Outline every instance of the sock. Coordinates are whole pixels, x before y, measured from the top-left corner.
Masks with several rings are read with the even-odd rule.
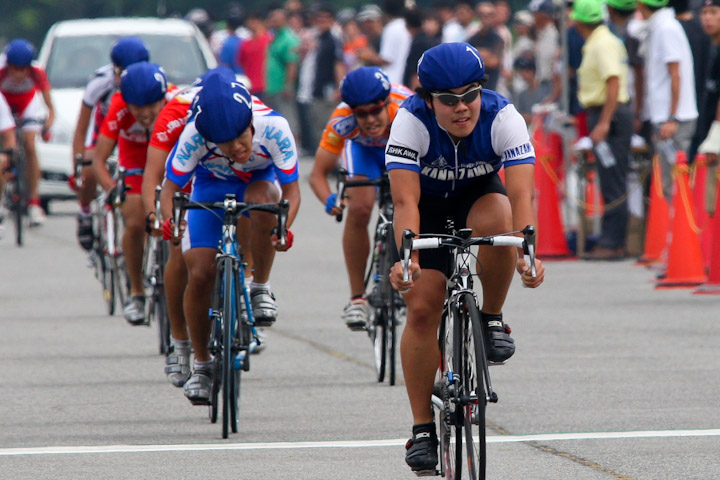
[[[428,422],[430,423],[419,424],[413,425],[412,429],[413,433],[413,437],[415,438],[421,433],[430,433],[432,438],[436,438],[436,426],[434,422]]]
[[[212,367],[213,361],[211,360],[204,362],[200,362],[196,360],[193,361],[194,370],[200,369],[204,369],[207,370],[212,369]]]
[[[178,348],[179,349],[183,349],[188,350],[191,348],[191,344],[190,340],[178,340],[171,336],[171,345]]]
[[[364,295],[360,294],[362,295],[356,295],[351,297],[350,304],[366,304],[367,300]]]
[[[37,198],[34,198],[29,201],[29,205],[40,206],[41,206],[39,197],[35,197]]]
[[[92,209],[90,205],[80,205],[79,214],[86,217],[91,215],[92,213]]]
[[[269,281],[265,283],[257,283],[251,280],[250,285],[250,291],[254,291],[261,288],[266,289],[270,292],[270,283]]]
[[[503,317],[502,313],[498,314],[488,314],[481,311],[481,317],[482,321],[490,326],[498,326],[502,327],[503,321]],[[492,321],[495,324],[490,325]],[[500,322],[498,323],[495,322]]]

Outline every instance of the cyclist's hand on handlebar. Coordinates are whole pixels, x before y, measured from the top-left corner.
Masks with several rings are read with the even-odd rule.
[[[337,197],[337,193],[331,193],[327,198],[325,202],[325,211],[330,215],[334,216],[342,214],[342,208],[336,206]]]
[[[179,232],[179,237],[174,237],[174,231],[175,223],[172,218],[167,218],[163,224],[162,229],[162,235],[163,239],[171,242],[175,245],[179,244],[183,236],[185,230],[186,222],[185,220],[181,221]]]
[[[392,267],[390,273],[390,281],[393,287],[401,293],[405,293],[414,286],[414,281],[421,277],[421,269],[418,263],[412,261],[409,266],[409,278],[407,282],[403,281],[403,265],[401,261],[398,261]]]
[[[545,268],[541,260],[535,258],[536,273],[536,277],[532,277],[530,266],[524,258],[517,258],[516,268],[522,279],[524,286],[530,288],[535,288],[544,282],[544,278]]]
[[[163,225],[157,229],[153,228],[156,218],[156,212],[150,212],[145,219],[145,231],[152,236],[161,237],[159,236],[164,236]]]
[[[271,243],[273,247],[276,251],[285,251],[289,250],[292,246],[294,238],[294,236],[290,229],[286,229],[286,240],[285,245],[280,245],[280,240],[277,234],[277,226],[271,233]]]

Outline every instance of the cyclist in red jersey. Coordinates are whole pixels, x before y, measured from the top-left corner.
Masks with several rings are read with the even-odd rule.
[[[193,86],[176,94],[162,109],[155,122],[147,151],[145,170],[143,175],[142,192],[146,223],[146,231],[153,235],[162,236],[162,229],[154,230],[152,226],[156,218],[155,205],[155,187],[163,182],[167,157],[177,141],[187,121],[187,115],[193,99],[200,88]],[[171,345],[166,361],[165,373],[170,383],[181,388],[191,375],[191,366],[190,362],[191,344],[183,308],[183,297],[187,283],[187,270],[182,254],[181,246],[169,242],[170,255],[165,266],[164,279],[171,333]],[[189,193],[192,184],[182,191]]]
[[[111,63],[96,70],[87,82],[82,101],[73,139],[73,158],[76,163],[85,159],[92,160],[95,146],[102,122],[107,113],[112,96],[119,86],[121,73],[130,65],[137,62],[149,60],[149,53],[143,41],[136,37],[123,37],[114,44],[110,53]],[[82,171],[82,184],[78,191],[78,198],[80,206],[78,217],[77,237],[80,244],[85,250],[91,250],[93,243],[92,220],[90,204],[96,195],[97,184],[91,167],[84,167]]]
[[[0,91],[4,96],[12,111],[19,119],[21,123],[20,127],[23,135],[28,177],[28,185],[30,200],[30,204],[28,212],[31,226],[41,225],[45,220],[45,214],[40,205],[38,189],[41,172],[35,147],[35,138],[39,132],[48,132],[54,120],[54,109],[50,94],[51,87],[44,70],[32,64],[35,53],[35,48],[29,41],[22,39],[16,39],[11,41],[5,49],[6,59],[6,65],[0,67]],[[40,96],[43,100],[49,112],[46,119]]]
[[[122,241],[122,245],[130,282],[130,297],[123,309],[123,314],[127,321],[134,325],[144,324],[145,318],[144,307],[145,301],[142,274],[142,261],[145,239],[145,216],[141,194],[142,172],[145,166],[148,144],[155,120],[166,102],[166,97],[178,89],[173,86],[168,87],[164,72],[159,65],[146,62],[139,62],[129,66],[121,76],[120,91],[114,94],[107,115],[102,124],[95,152],[94,167],[97,180],[105,191],[109,192],[116,185],[105,165],[117,142],[119,157],[119,164],[126,169],[127,174],[126,183],[129,188],[122,210],[126,226]]]

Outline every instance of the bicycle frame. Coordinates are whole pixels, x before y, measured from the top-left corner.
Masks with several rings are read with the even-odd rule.
[[[227,195],[222,202],[192,202],[179,191],[173,198],[173,219],[175,223],[175,237],[179,237],[180,222],[185,209],[205,209],[214,213],[214,209],[223,210],[223,221],[222,234],[215,257],[217,268],[215,285],[213,289],[213,301],[209,313],[212,324],[210,351],[214,356],[216,373],[222,379],[222,383],[216,378],[211,395],[210,418],[213,423],[217,420],[218,395],[221,384],[223,396],[223,423],[222,428],[223,438],[228,438],[228,428],[237,433],[237,399],[239,395],[241,371],[248,371],[250,367],[249,355],[259,345],[259,341],[253,317],[249,290],[245,283],[245,275],[241,249],[236,237],[237,223],[238,217],[248,210],[259,210],[277,214],[279,238],[281,245],[286,243],[286,225],[289,203],[286,199],[276,204],[251,204],[237,201],[234,195]],[[238,301],[238,292],[242,292],[242,302]]]

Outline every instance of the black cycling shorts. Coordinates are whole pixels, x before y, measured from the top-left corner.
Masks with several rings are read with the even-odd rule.
[[[483,175],[456,196],[445,198],[422,194],[419,202],[420,224],[420,233],[434,233],[441,234],[448,233],[446,228],[448,217],[453,220],[455,229],[465,228],[468,214],[477,199],[487,194],[496,193],[507,195],[506,189],[497,174]],[[420,268],[439,270],[447,277],[452,271],[450,250],[446,247],[435,249],[425,249],[419,251]]]

